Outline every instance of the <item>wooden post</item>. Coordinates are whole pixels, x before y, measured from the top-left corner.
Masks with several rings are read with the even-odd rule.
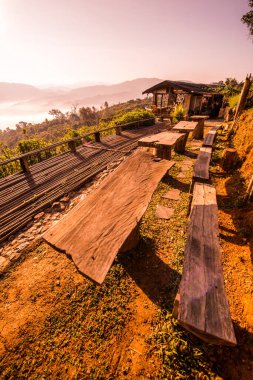
[[[228,171],[233,170],[237,162],[237,153],[236,149],[232,148],[228,148],[224,150],[221,163],[221,166],[224,171]]]
[[[71,152],[74,153],[76,152],[76,148],[75,141],[69,141],[68,144],[68,146]]]
[[[246,192],[245,201],[250,201],[253,194],[253,175],[252,175],[249,185]]]
[[[250,73],[249,77],[247,74],[247,76],[244,83],[240,96],[236,109],[234,120],[238,119],[237,118],[244,109],[251,84],[251,80],[252,78]]]
[[[121,135],[122,131],[122,130],[121,126],[116,126],[116,135]]]
[[[204,127],[204,120],[205,119],[201,118],[197,120],[198,124],[194,132],[194,138],[198,140],[203,139]]]
[[[22,170],[25,173],[30,173],[30,170],[28,162],[26,158],[22,157],[19,159]]]
[[[95,142],[100,142],[100,132],[95,132],[94,134],[95,138]]]
[[[252,78],[250,73],[249,77],[247,74],[244,84],[244,85],[241,92],[239,100],[237,105],[233,124],[229,132],[228,137],[228,139],[232,135],[236,133],[238,126],[238,125],[237,121],[241,113],[244,109],[247,99],[247,98],[250,88],[252,82]]]
[[[159,146],[155,148],[155,155],[160,158],[163,159],[170,160],[171,158],[171,147],[163,146]]]
[[[175,145],[175,150],[174,148],[175,152],[176,152],[180,154],[184,153],[189,133],[190,132],[187,132],[183,134],[185,135],[185,136],[177,141]]]

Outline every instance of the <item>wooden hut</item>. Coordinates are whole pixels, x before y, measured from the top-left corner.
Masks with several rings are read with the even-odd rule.
[[[156,114],[164,117],[168,116],[176,104],[182,104],[185,110],[185,113],[189,115],[207,115],[213,117],[217,117],[223,101],[223,95],[217,92],[217,88],[221,84],[203,84],[190,82],[166,80],[144,91],[143,94],[153,94],[153,108]]]

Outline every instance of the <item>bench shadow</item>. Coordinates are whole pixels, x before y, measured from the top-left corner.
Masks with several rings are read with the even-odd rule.
[[[32,173],[25,173],[23,174],[30,188],[34,188],[36,185],[36,183],[33,177]]]
[[[162,308],[163,308],[166,301],[166,306],[168,306],[168,301],[172,309],[179,284],[181,276],[179,273],[172,269],[155,254],[155,250],[152,246],[152,241],[147,241],[141,240],[137,248],[126,253],[118,255],[118,260],[136,284],[147,296],[152,302]]]
[[[169,185],[174,189],[175,189],[179,190],[184,193],[189,193],[190,188],[190,184],[184,183],[180,181],[176,178],[173,177],[169,175],[166,175],[161,181],[161,182],[167,184],[165,185]]]

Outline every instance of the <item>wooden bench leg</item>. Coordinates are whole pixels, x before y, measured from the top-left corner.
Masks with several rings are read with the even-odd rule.
[[[170,160],[171,158],[171,147],[167,147],[163,146],[165,147],[157,147],[156,150],[156,156],[162,159]]]
[[[138,224],[125,241],[122,247],[121,246],[120,252],[123,253],[128,251],[136,247],[138,244],[140,240],[139,226]]]
[[[195,140],[196,139],[199,140],[199,139],[203,139],[204,129],[204,120],[199,120],[193,136]]]
[[[189,132],[187,132],[183,138],[178,140],[175,145],[175,152],[179,153],[180,154],[184,153],[185,152],[185,148],[189,134]]]

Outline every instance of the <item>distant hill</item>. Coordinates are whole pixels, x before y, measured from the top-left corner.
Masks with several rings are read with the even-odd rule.
[[[74,104],[78,104],[80,106],[97,106],[101,105],[106,101],[111,104],[122,102],[129,100],[143,97],[142,92],[147,88],[159,83],[163,79],[153,78],[139,78],[132,80],[117,84],[107,85],[98,85],[86,86],[73,89],[63,89],[55,87],[44,89],[40,89],[36,87],[25,84],[17,83],[0,83],[0,103],[4,103],[11,102],[15,103],[11,107],[17,107],[21,109],[23,105],[27,113],[27,108],[36,106],[38,111],[38,112],[47,111],[51,108],[67,108]]]
[[[11,102],[24,100],[29,99],[36,97],[40,94],[40,90],[37,88],[33,86],[25,84],[17,83],[12,83],[0,82],[0,102]]]

